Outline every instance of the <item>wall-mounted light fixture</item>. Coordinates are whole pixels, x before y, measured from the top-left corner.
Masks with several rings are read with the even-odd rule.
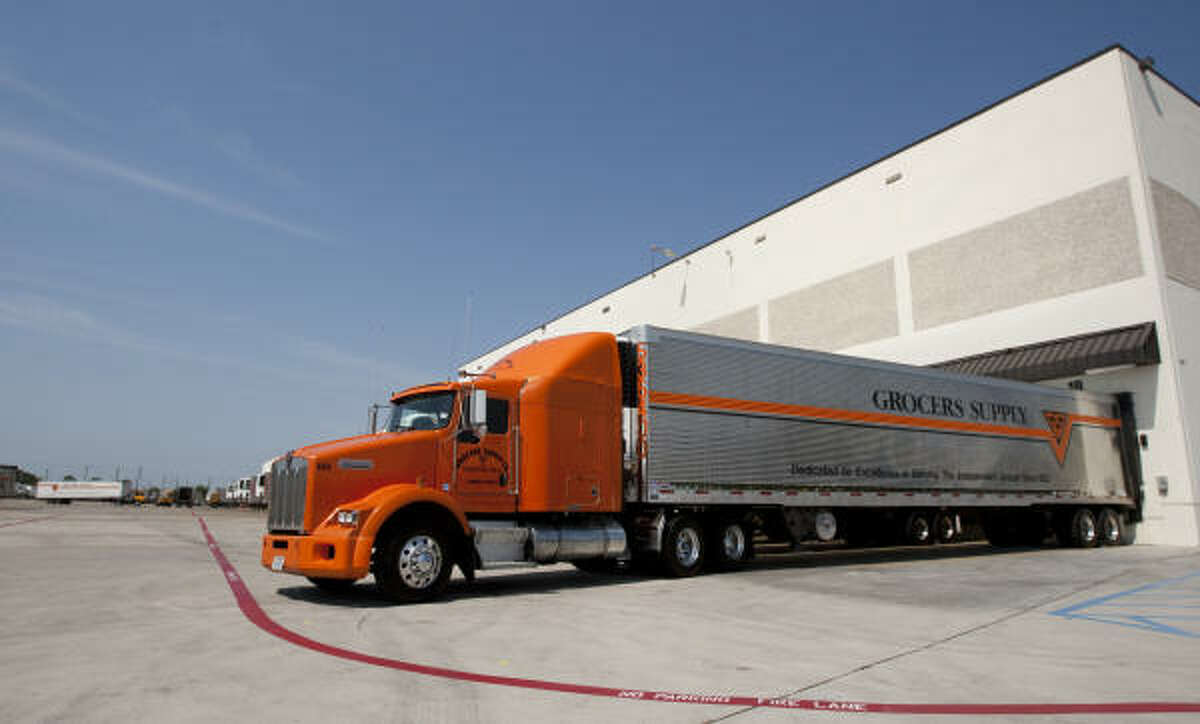
[[[885,178],[885,185],[890,185],[895,183],[902,179],[903,176],[901,172],[897,172],[892,174]]]
[[[654,262],[654,255],[658,254],[669,260],[674,260],[677,256],[676,252],[670,248],[658,245],[650,245],[651,256],[650,273],[653,277],[655,271]]]

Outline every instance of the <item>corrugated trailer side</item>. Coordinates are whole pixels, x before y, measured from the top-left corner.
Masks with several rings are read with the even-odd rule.
[[[640,347],[642,406],[633,421],[639,485],[627,487],[627,496],[643,504],[694,506],[774,505],[797,509],[1006,509],[1084,506],[1120,511],[1126,521],[1136,520],[1138,491],[1123,456],[1122,410],[1116,397],[954,373],[645,326],[622,335]]]

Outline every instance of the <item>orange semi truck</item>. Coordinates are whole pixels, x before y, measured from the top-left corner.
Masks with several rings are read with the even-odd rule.
[[[1067,546],[1131,543],[1140,516],[1142,488],[1131,397],[1099,395],[644,326],[619,334],[583,333],[537,342],[511,353],[482,374],[406,390],[393,396],[390,423],[380,432],[295,449],[273,461],[270,476],[268,530],[262,541],[261,564],[274,571],[302,575],[324,589],[342,589],[371,573],[386,596],[400,602],[430,600],[442,593],[455,566],[471,581],[477,568],[570,561],[585,570],[605,570],[632,559],[652,561],[670,576],[690,576],[707,567],[734,567],[753,557],[755,540],[931,543],[957,541],[965,526],[977,524],[996,545],[1036,544],[1052,537]]]

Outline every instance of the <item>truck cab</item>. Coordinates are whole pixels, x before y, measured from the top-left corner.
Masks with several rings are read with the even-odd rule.
[[[621,365],[614,335],[591,333],[558,338],[517,350],[481,375],[462,380],[414,387],[393,395],[389,423],[380,432],[301,447],[277,459],[272,466],[267,534],[262,541],[262,564],[275,571],[304,575],[324,589],[344,588],[371,572],[386,595],[401,601],[429,599],[442,591],[455,564],[470,578],[478,567],[499,563],[617,557],[625,551],[624,531],[611,516],[622,508]]]

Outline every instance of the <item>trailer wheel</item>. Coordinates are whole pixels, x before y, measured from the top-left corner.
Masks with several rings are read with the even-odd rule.
[[[717,523],[712,533],[710,545],[714,567],[721,569],[729,569],[738,567],[753,557],[753,542],[748,528],[742,520],[725,520]]]
[[[705,549],[702,530],[694,518],[681,514],[669,520],[663,533],[661,559],[666,575],[673,577],[685,577],[692,576],[699,572],[704,562]]]
[[[1120,545],[1131,545],[1136,542],[1138,523],[1132,521],[1127,519],[1126,515],[1122,514],[1121,518],[1123,522],[1123,530],[1122,539]]]
[[[919,511],[910,514],[906,520],[904,530],[904,539],[907,544],[914,545],[925,545],[933,542],[933,529],[927,513]]]
[[[446,532],[426,524],[406,523],[392,530],[383,541],[377,543],[373,556],[372,567],[378,587],[387,598],[400,603],[427,601],[437,598],[447,586],[454,561],[453,551]]]
[[[958,531],[958,527],[955,514],[945,511],[935,514],[933,528],[936,542],[943,544],[948,544],[954,542],[957,537]]]
[[[1095,547],[1098,543],[1099,538],[1097,524],[1095,516],[1090,508],[1078,508],[1071,517],[1070,528],[1068,532],[1070,544],[1075,547],[1086,548]]]
[[[1101,545],[1121,545],[1126,536],[1123,516],[1112,508],[1106,507],[1099,510],[1097,518],[1098,538]]]
[[[344,593],[350,591],[356,582],[354,579],[345,579],[321,577],[311,577],[305,577],[320,590],[331,593]]]
[[[826,510],[822,510],[817,512],[813,520],[814,532],[817,538],[821,542],[830,542],[834,540],[841,531],[837,516],[832,511]]]

